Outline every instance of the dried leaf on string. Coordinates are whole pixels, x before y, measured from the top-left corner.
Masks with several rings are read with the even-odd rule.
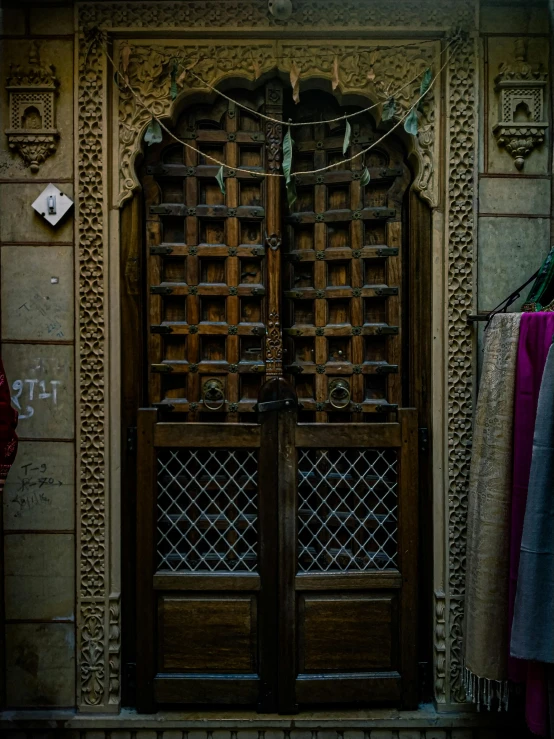
[[[121,62],[125,84],[128,85],[129,81],[128,70],[131,52],[131,47],[128,45],[124,45],[121,50]]]
[[[291,66],[290,75],[290,80],[292,88],[292,96],[295,103],[298,104],[300,100],[299,91],[300,71],[297,66],[295,61],[293,61]]]
[[[386,101],[383,105],[382,121],[386,121],[391,120],[394,116],[396,112],[396,100],[392,97]]]
[[[256,80],[260,77],[261,73],[261,69],[259,61],[255,56],[253,52],[251,50],[251,54],[254,72],[254,79]]]
[[[344,157],[350,144],[351,134],[351,126],[349,121],[347,119],[346,124],[345,135],[343,143],[343,147],[342,151]]]
[[[177,79],[177,84],[182,86],[186,79],[188,72],[194,68],[200,59],[198,57],[195,61],[185,67]]]
[[[171,73],[171,82],[170,91],[171,99],[174,100],[176,99],[178,91],[177,86],[177,63],[174,59],[172,66]]]
[[[339,85],[340,80],[339,77],[339,61],[338,56],[335,55],[333,63],[332,87],[332,90],[335,91]]]
[[[370,53],[368,60],[370,67],[367,73],[367,77],[368,81],[372,82],[375,80],[376,76],[374,69],[374,66],[377,60],[378,56],[377,52],[374,51]]]
[[[418,117],[416,109],[412,107],[412,109],[407,117],[404,122],[404,128],[407,133],[414,135],[418,134]]]
[[[159,143],[163,140],[163,136],[161,127],[158,121],[153,118],[149,124],[146,131],[144,138],[147,145],[150,145]]]
[[[423,76],[420,87],[420,93],[419,91],[420,96],[424,95],[428,90],[430,86],[432,80],[432,76],[431,69],[427,68],[424,73]]]
[[[360,179],[360,183],[362,187],[364,187],[368,185],[370,181],[370,173],[367,167],[365,167],[363,171]]]
[[[222,165],[218,170],[216,177],[216,181],[217,181],[221,191],[224,197],[226,193],[226,189],[224,179],[224,169]]]
[[[297,199],[296,186],[294,176],[286,183],[287,199],[289,209],[291,209]]]
[[[283,140],[283,156],[282,167],[287,185],[290,183],[291,179],[292,157],[294,142],[291,136],[290,128],[289,126]]]

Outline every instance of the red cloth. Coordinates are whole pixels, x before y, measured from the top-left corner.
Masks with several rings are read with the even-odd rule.
[[[534,313],[522,313],[518,349],[514,406],[514,436],[513,440],[514,456],[510,537],[510,568],[508,613],[510,634],[512,625],[518,573],[521,543],[531,465],[535,421],[542,377],[547,356],[554,335],[554,313],[538,312]],[[547,702],[546,678],[543,664],[508,657],[508,677],[515,682],[526,682],[526,715],[527,723],[532,732],[544,736],[546,732]]]
[[[1,359],[0,360],[0,486],[2,485],[15,459],[18,443],[18,439],[15,431],[17,424],[18,415],[16,410],[12,408],[9,385]]]

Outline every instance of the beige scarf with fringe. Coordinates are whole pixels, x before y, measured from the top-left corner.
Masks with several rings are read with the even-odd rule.
[[[512,480],[512,443],[514,396],[518,343],[521,314],[510,313],[495,315],[485,333],[485,350],[474,427],[468,498],[464,650],[465,665],[464,676],[468,698],[478,704],[490,705],[494,698],[498,701],[498,708],[508,706],[507,664],[509,652],[508,635],[508,599],[510,511]]]

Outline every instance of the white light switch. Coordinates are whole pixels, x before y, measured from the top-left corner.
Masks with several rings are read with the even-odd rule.
[[[36,212],[47,220],[54,227],[73,205],[72,199],[66,194],[59,190],[59,188],[50,183],[37,198],[32,205]]]

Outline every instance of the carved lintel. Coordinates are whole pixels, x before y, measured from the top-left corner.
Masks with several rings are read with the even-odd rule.
[[[419,46],[378,49],[369,54],[367,44],[332,45],[321,43],[304,44],[292,41],[283,43],[280,55],[276,56],[272,42],[259,42],[255,49],[257,71],[253,72],[250,55],[244,56],[242,45],[217,43],[217,53],[210,54],[211,46],[195,44],[180,46],[168,43],[153,43],[147,46],[137,44],[131,47],[128,70],[131,85],[143,102],[159,116],[174,119],[175,105],[183,102],[170,99],[171,59],[180,58],[186,64],[195,61],[194,70],[197,76],[187,80],[187,92],[202,91],[204,79],[212,86],[220,84],[233,68],[234,76],[253,82],[259,76],[278,69],[288,76],[292,59],[303,58],[302,79],[334,79],[333,59],[335,54],[341,58],[339,70],[339,90],[344,95],[364,96],[368,101],[381,102],[393,91],[397,91],[397,116],[402,117],[418,94],[420,82],[417,78],[407,87],[404,80],[414,77],[414,69],[422,74],[436,60],[439,48],[436,43],[422,41]],[[120,185],[118,205],[122,204],[139,186],[134,164],[142,148],[142,134],[151,119],[148,111],[136,101],[128,90],[119,91]],[[423,101],[418,134],[411,138],[409,145],[419,163],[418,173],[414,187],[433,207],[438,203],[438,184],[435,172],[436,147],[435,120],[438,89]],[[268,121],[265,128],[268,172],[279,172],[281,165],[283,124]],[[269,87],[269,94],[282,95],[277,87]],[[274,100],[268,99],[265,104],[270,105]]]
[[[55,100],[58,84],[53,65],[41,66],[37,43],[31,42],[29,52],[29,67],[11,64],[6,86],[9,96],[9,113],[10,127],[5,131],[10,149],[21,156],[33,173],[38,172],[41,164],[56,151],[59,135],[55,125]]]
[[[527,156],[536,148],[543,145],[548,124],[544,119],[544,100],[547,81],[547,74],[543,69],[541,64],[527,62],[527,39],[517,38],[514,44],[514,61],[502,64],[495,80],[496,85],[495,89],[499,95],[499,121],[493,129],[498,145],[504,148],[512,157],[518,170],[522,170]]]

